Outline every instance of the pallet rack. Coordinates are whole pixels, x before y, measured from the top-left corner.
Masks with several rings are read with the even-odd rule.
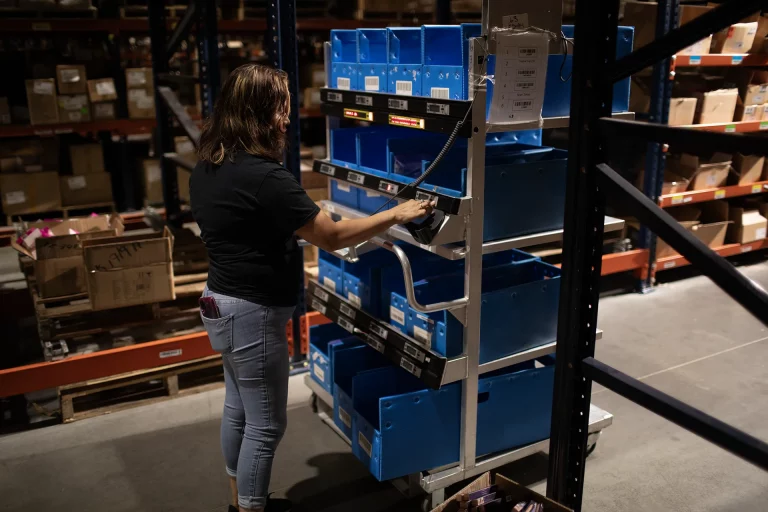
[[[395,253],[402,267],[408,301],[411,307],[422,312],[449,311],[463,323],[464,351],[459,357],[446,358],[422,343],[366,312],[331,289],[315,281],[308,282],[307,297],[309,306],[361,339],[388,358],[393,364],[406,370],[434,389],[453,382],[462,382],[460,459],[457,465],[409,476],[410,489],[429,493],[433,506],[443,501],[445,487],[547,448],[547,440],[487,457],[476,457],[478,381],[480,375],[553,353],[556,346],[554,342],[483,364],[479,359],[482,255],[490,253],[562,240],[563,230],[554,231],[490,242],[483,242],[483,229],[486,133],[567,126],[569,118],[544,118],[542,123],[494,124],[486,122],[486,89],[484,85],[473,85],[470,94],[474,101],[447,100],[325,88],[321,91],[322,111],[328,115],[327,130],[337,126],[342,118],[370,123],[404,127],[446,134],[451,132],[460,120],[469,119],[459,136],[468,137],[467,178],[467,196],[457,198],[421,188],[404,188],[403,184],[362,171],[349,169],[326,160],[315,160],[313,170],[339,182],[391,196],[400,193],[398,197],[435,200],[437,209],[447,214],[446,220],[430,245],[419,244],[403,227],[395,226],[380,238],[373,239],[368,245],[387,249]],[[454,301],[420,305],[415,298],[409,260],[403,251],[393,244],[394,240],[402,241],[451,260],[464,259],[464,296]],[[485,72],[485,47],[483,38],[469,39],[470,76],[482,76]],[[595,407],[590,412],[589,430],[595,442],[600,431],[612,423],[612,415]],[[331,201],[325,201],[324,206],[329,213],[348,218],[358,218],[368,215]],[[307,376],[305,380],[318,401],[332,407],[332,397]],[[604,217],[601,232],[622,230],[624,220]],[[337,255],[350,262],[365,258],[365,246],[355,251],[337,251]],[[326,68],[330,60],[330,45],[326,42]],[[634,114],[626,113],[616,117],[634,119]]]
[[[618,20],[619,0],[576,0],[576,31],[579,35],[579,44],[574,53],[573,82],[566,206],[562,293],[560,303],[547,496],[578,512],[582,510],[588,435],[587,428],[593,381],[763,469],[768,471],[768,444],[730,426],[595,359],[596,322],[598,314],[601,267],[602,218],[606,201],[617,201],[706,275],[764,324],[768,326],[768,293],[739,272],[724,258],[704,245],[656,204],[658,194],[649,199],[604,163],[603,144],[609,145],[614,134],[636,137],[656,143],[676,143],[693,152],[714,148],[747,154],[766,155],[768,151],[762,137],[664,126],[664,118],[650,123],[625,123],[609,118],[614,83],[667,57],[767,6],[766,0],[743,0],[725,3],[678,29],[670,30],[679,4],[677,0],[659,0],[658,5],[659,36],[653,43],[617,61],[612,51]],[[654,92],[664,96],[665,90]]]

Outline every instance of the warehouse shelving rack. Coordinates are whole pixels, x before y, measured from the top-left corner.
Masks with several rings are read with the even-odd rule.
[[[582,509],[588,434],[587,426],[593,381],[763,469],[768,471],[768,444],[734,428],[595,359],[596,322],[598,313],[601,266],[602,219],[606,201],[621,201],[622,205],[699,269],[764,324],[768,326],[768,293],[735,269],[731,264],[684,229],[652,199],[645,196],[606,164],[606,150],[615,135],[632,136],[663,144],[675,144],[694,154],[710,148],[766,156],[768,149],[762,137],[735,133],[717,133],[652,123],[623,122],[609,118],[613,84],[743,18],[768,6],[766,0],[741,0],[725,3],[678,29],[669,31],[654,42],[617,62],[612,52],[618,21],[619,0],[576,0],[576,31],[580,40],[574,56],[569,153],[562,282],[559,318],[547,496],[578,512]],[[677,6],[677,0],[659,0],[658,18],[662,18]]]
[[[483,230],[486,133],[567,126],[568,118],[544,118],[541,123],[494,124],[486,122],[486,89],[484,84],[472,84],[470,92],[473,102],[325,88],[321,91],[322,111],[328,115],[327,130],[338,126],[341,119],[409,128],[447,134],[466,116],[467,122],[459,134],[469,138],[467,164],[467,195],[457,198],[421,188],[405,188],[404,184],[368,173],[334,164],[329,160],[315,160],[313,170],[334,180],[386,195],[436,201],[436,208],[446,213],[446,220],[430,245],[420,244],[404,227],[396,226],[356,250],[337,251],[337,255],[348,261],[364,260],[366,250],[378,247],[394,252],[402,267],[408,301],[411,307],[420,312],[450,311],[464,326],[464,350],[461,356],[448,359],[422,343],[366,312],[334,291],[313,280],[308,283],[307,296],[309,306],[353,334],[384,355],[395,365],[408,371],[433,388],[455,382],[462,382],[460,459],[459,464],[409,476],[405,488],[430,495],[433,506],[443,501],[445,487],[545,449],[547,440],[499,454],[478,458],[475,449],[477,422],[478,379],[479,375],[554,353],[556,346],[555,342],[483,364],[479,363],[482,255],[490,253],[562,240],[564,231],[560,230],[491,242],[483,242]],[[437,304],[419,304],[415,298],[409,259],[393,242],[402,241],[451,260],[465,259],[464,297]],[[470,39],[470,76],[484,76],[486,54],[484,38]],[[601,430],[612,424],[612,414],[592,406],[588,428],[594,444]],[[358,218],[368,215],[330,200],[323,203],[329,213],[346,218]],[[319,401],[331,407],[333,398],[306,375],[305,381]],[[623,228],[624,220],[604,217],[602,231],[615,231]],[[326,68],[330,60],[330,45],[326,42]],[[633,113],[617,114],[621,119],[634,119]],[[332,421],[322,417],[339,433]]]

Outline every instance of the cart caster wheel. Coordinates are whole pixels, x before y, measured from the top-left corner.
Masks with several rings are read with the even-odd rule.
[[[310,399],[310,406],[313,412],[313,413],[317,414],[318,412],[318,399],[317,395],[313,392]]]
[[[588,457],[595,451],[597,443],[595,443],[587,447],[586,453],[586,457]]]
[[[431,500],[431,496],[428,495],[422,499],[420,509],[423,512],[429,512],[433,509]]]

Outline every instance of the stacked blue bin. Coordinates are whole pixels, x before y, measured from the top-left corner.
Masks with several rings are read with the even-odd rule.
[[[480,362],[485,363],[555,341],[560,282],[560,269],[538,260],[527,260],[484,269],[482,276],[480,351]],[[439,353],[449,358],[461,355],[463,348],[463,325],[447,311],[423,314],[412,309],[402,293],[392,292],[390,323],[402,329],[402,319],[405,319],[405,332],[426,344]],[[463,296],[464,286],[464,274],[453,274],[426,278],[414,284],[415,298],[422,304],[446,301]]]
[[[387,92],[394,94],[421,96],[422,87],[422,36],[421,29],[417,27],[387,28],[388,46],[388,62],[387,66],[388,82]]]
[[[388,86],[387,66],[388,58],[388,44],[387,29],[358,29],[359,60],[358,69],[358,89],[370,92],[387,92]]]
[[[359,90],[358,55],[359,51],[358,34],[356,30],[331,30],[331,55],[330,76],[329,85],[334,88],[348,90]]]
[[[464,24],[460,25],[422,25],[423,63],[423,70],[422,95],[427,97],[456,100],[464,100],[468,98],[468,40],[481,35],[481,24]]]
[[[378,480],[383,481],[458,462],[460,446],[461,402],[461,384],[457,383],[444,386],[438,390],[427,389],[423,383],[400,368],[390,366],[358,373],[352,379],[352,405],[355,413],[351,439],[354,453]],[[480,377],[478,393],[476,452],[478,456],[495,453],[549,438],[554,376],[554,366],[552,358],[544,358],[540,368],[531,361]]]
[[[308,358],[310,366],[310,376],[326,391],[332,395],[333,391],[334,360],[336,351],[356,346],[360,346],[364,343],[356,337],[350,336],[348,332],[336,324],[325,324],[310,327],[309,337],[310,341]]]

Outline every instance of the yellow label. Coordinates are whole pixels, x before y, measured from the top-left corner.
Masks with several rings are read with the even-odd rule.
[[[424,118],[415,118],[395,115],[389,114],[389,124],[392,125],[412,128],[423,129],[425,128]]]
[[[751,190],[753,194],[759,193],[762,192],[763,186],[762,184],[754,184]]]
[[[722,199],[726,197],[726,191],[724,190],[717,190],[716,192],[715,190],[714,197],[716,199]]]
[[[672,197],[671,202],[673,205],[676,204],[681,204],[683,201],[683,195],[676,195]]]
[[[344,109],[344,117],[354,119],[366,121],[373,121],[373,113],[369,111],[349,109]]]

